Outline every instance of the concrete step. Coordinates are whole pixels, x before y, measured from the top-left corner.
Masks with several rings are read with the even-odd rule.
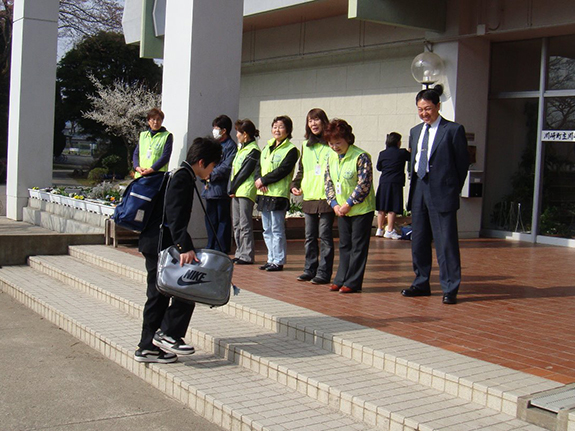
[[[133,359],[134,346],[141,329],[141,321],[127,313],[90,295],[29,267],[21,266],[4,267],[0,275],[0,285],[4,291],[28,306],[41,315],[170,396],[180,401],[207,419],[228,430],[369,430],[376,429],[319,403],[300,393],[243,367],[201,349],[190,357],[180,357],[179,362],[172,364],[141,364]]]
[[[198,307],[195,312],[189,337],[193,343],[202,349],[219,355],[274,381],[365,422],[369,426],[377,426],[381,429],[439,429],[445,427],[453,429],[518,429],[528,425],[512,417],[445,393],[373,367],[297,339],[243,319],[203,307]],[[30,265],[66,283],[96,296],[136,317],[140,316],[145,298],[141,287],[128,278],[106,269],[103,275],[101,269],[91,268],[77,259],[65,256],[31,257]],[[130,255],[126,261],[143,264],[142,260]],[[118,254],[115,265],[121,267],[126,264],[119,261],[124,257]],[[93,247],[73,247],[88,252]],[[107,257],[99,255],[100,261]]]
[[[49,229],[56,232],[67,233],[104,234],[106,216],[103,215],[77,209],[71,207],[37,199],[30,198],[28,201],[28,206],[24,208],[23,215],[23,220],[29,223]]]
[[[68,253],[68,245],[81,244],[104,244],[104,236],[100,234],[69,234],[59,233],[24,222],[11,220],[4,217],[0,217],[0,235],[1,239],[0,256],[0,266],[9,265],[19,265],[26,264],[27,259],[30,255],[63,254]]]
[[[563,387],[561,383],[556,382],[472,358],[339,319],[243,290],[239,296],[234,296],[227,305],[216,310],[269,330],[323,349],[359,363],[393,374],[401,378],[498,411],[516,417],[521,399],[533,394]],[[82,245],[70,247],[70,254],[108,271],[121,273],[139,283],[145,284],[145,274],[143,258],[101,246]]]

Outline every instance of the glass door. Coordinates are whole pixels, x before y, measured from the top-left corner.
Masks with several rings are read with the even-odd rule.
[[[539,225],[539,235],[570,239],[575,238],[575,142],[572,140],[543,142],[542,192]],[[547,81],[545,96],[545,114],[544,129],[562,133],[563,138],[569,139],[571,132],[575,132],[575,36],[549,38],[548,46]]]
[[[542,131],[549,131],[566,136],[575,136],[575,35],[550,38],[492,44],[491,76],[485,172],[485,191],[483,204],[482,229],[489,231],[513,232],[527,236],[519,238],[538,242],[571,245],[557,241],[573,240],[575,236],[575,138],[561,141],[542,141]]]

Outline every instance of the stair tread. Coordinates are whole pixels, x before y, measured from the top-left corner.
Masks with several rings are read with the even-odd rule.
[[[450,417],[435,413],[443,411],[457,414],[461,425],[471,414],[476,420],[496,420],[502,423],[513,421],[512,417],[445,393],[327,351],[316,346],[294,339],[287,338],[277,333],[206,307],[197,307],[191,323],[194,332],[202,339],[209,335],[223,344],[231,344],[236,351],[242,351],[244,355],[258,362],[257,368],[265,366],[275,372],[281,372],[311,385],[315,388],[325,385],[332,392],[345,399],[354,399],[356,403],[368,403],[388,415],[395,414],[403,420],[410,420],[418,424],[437,421],[445,426],[442,421]],[[141,287],[129,279],[112,273],[105,273],[70,256],[43,256],[30,258],[68,273],[76,278],[83,279],[95,285],[101,291],[110,291],[115,296],[123,297],[133,302],[141,309],[146,298]]]
[[[346,356],[363,356],[366,352],[373,356],[373,362],[386,360],[386,370],[390,371],[387,362],[391,362],[391,366],[401,367],[403,375],[413,371],[428,375],[442,378],[445,385],[451,382],[458,382],[481,393],[483,397],[495,394],[502,399],[516,401],[519,397],[563,386],[560,383],[445,350],[439,348],[333,317],[244,290],[239,295],[231,298],[229,305],[222,308],[231,314],[250,314],[250,321],[269,319],[274,322],[283,322],[298,330],[313,341],[319,337],[324,337],[329,344],[332,339],[355,352]],[[97,256],[110,262],[119,262],[129,277],[138,277],[145,281],[145,275],[143,258],[100,245],[70,246],[71,252],[76,249],[88,256]]]
[[[364,424],[331,409],[297,392],[208,352],[200,350],[188,357],[181,357],[177,363],[169,364],[135,364],[145,367],[157,368],[171,380],[177,379],[181,380],[181,387],[187,385],[213,399],[218,403],[236,411],[236,415],[245,416],[249,420],[274,430],[317,429],[367,430],[372,428]],[[0,279],[24,289],[35,298],[68,318],[80,323],[108,344],[116,346],[127,355],[132,356],[133,352],[130,347],[135,345],[140,335],[141,321],[85,293],[57,281],[28,267],[15,266],[3,268]],[[280,424],[290,424],[287,427]]]

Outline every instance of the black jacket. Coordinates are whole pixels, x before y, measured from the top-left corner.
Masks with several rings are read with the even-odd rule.
[[[459,196],[466,178],[469,165],[468,145],[464,127],[457,123],[441,118],[429,157],[429,170],[427,180],[429,184],[430,196],[433,201],[433,206],[440,212],[455,211],[459,209],[460,203]],[[411,211],[411,203],[417,174],[415,172],[415,159],[417,151],[418,142],[424,122],[410,130],[409,142],[411,149],[411,184],[407,209]]]
[[[386,183],[394,183],[404,185],[405,183],[405,166],[406,162],[410,161],[410,153],[405,149],[391,146],[386,148],[386,150],[380,152],[378,158],[376,166],[377,170],[381,171],[381,175],[379,180],[379,184]]]
[[[166,201],[165,227],[163,232],[162,249],[174,244],[180,252],[184,253],[191,250],[195,250],[192,239],[187,230],[191,215],[196,177],[190,165],[184,161],[179,169],[174,172],[168,182],[164,184],[162,188],[155,199],[151,217],[145,228],[141,232],[139,240],[139,251],[143,253],[157,253],[164,201]]]

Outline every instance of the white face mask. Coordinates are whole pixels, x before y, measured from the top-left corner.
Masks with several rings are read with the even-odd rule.
[[[212,131],[212,132],[214,139],[220,139],[222,136],[221,130],[216,128],[215,127]]]

